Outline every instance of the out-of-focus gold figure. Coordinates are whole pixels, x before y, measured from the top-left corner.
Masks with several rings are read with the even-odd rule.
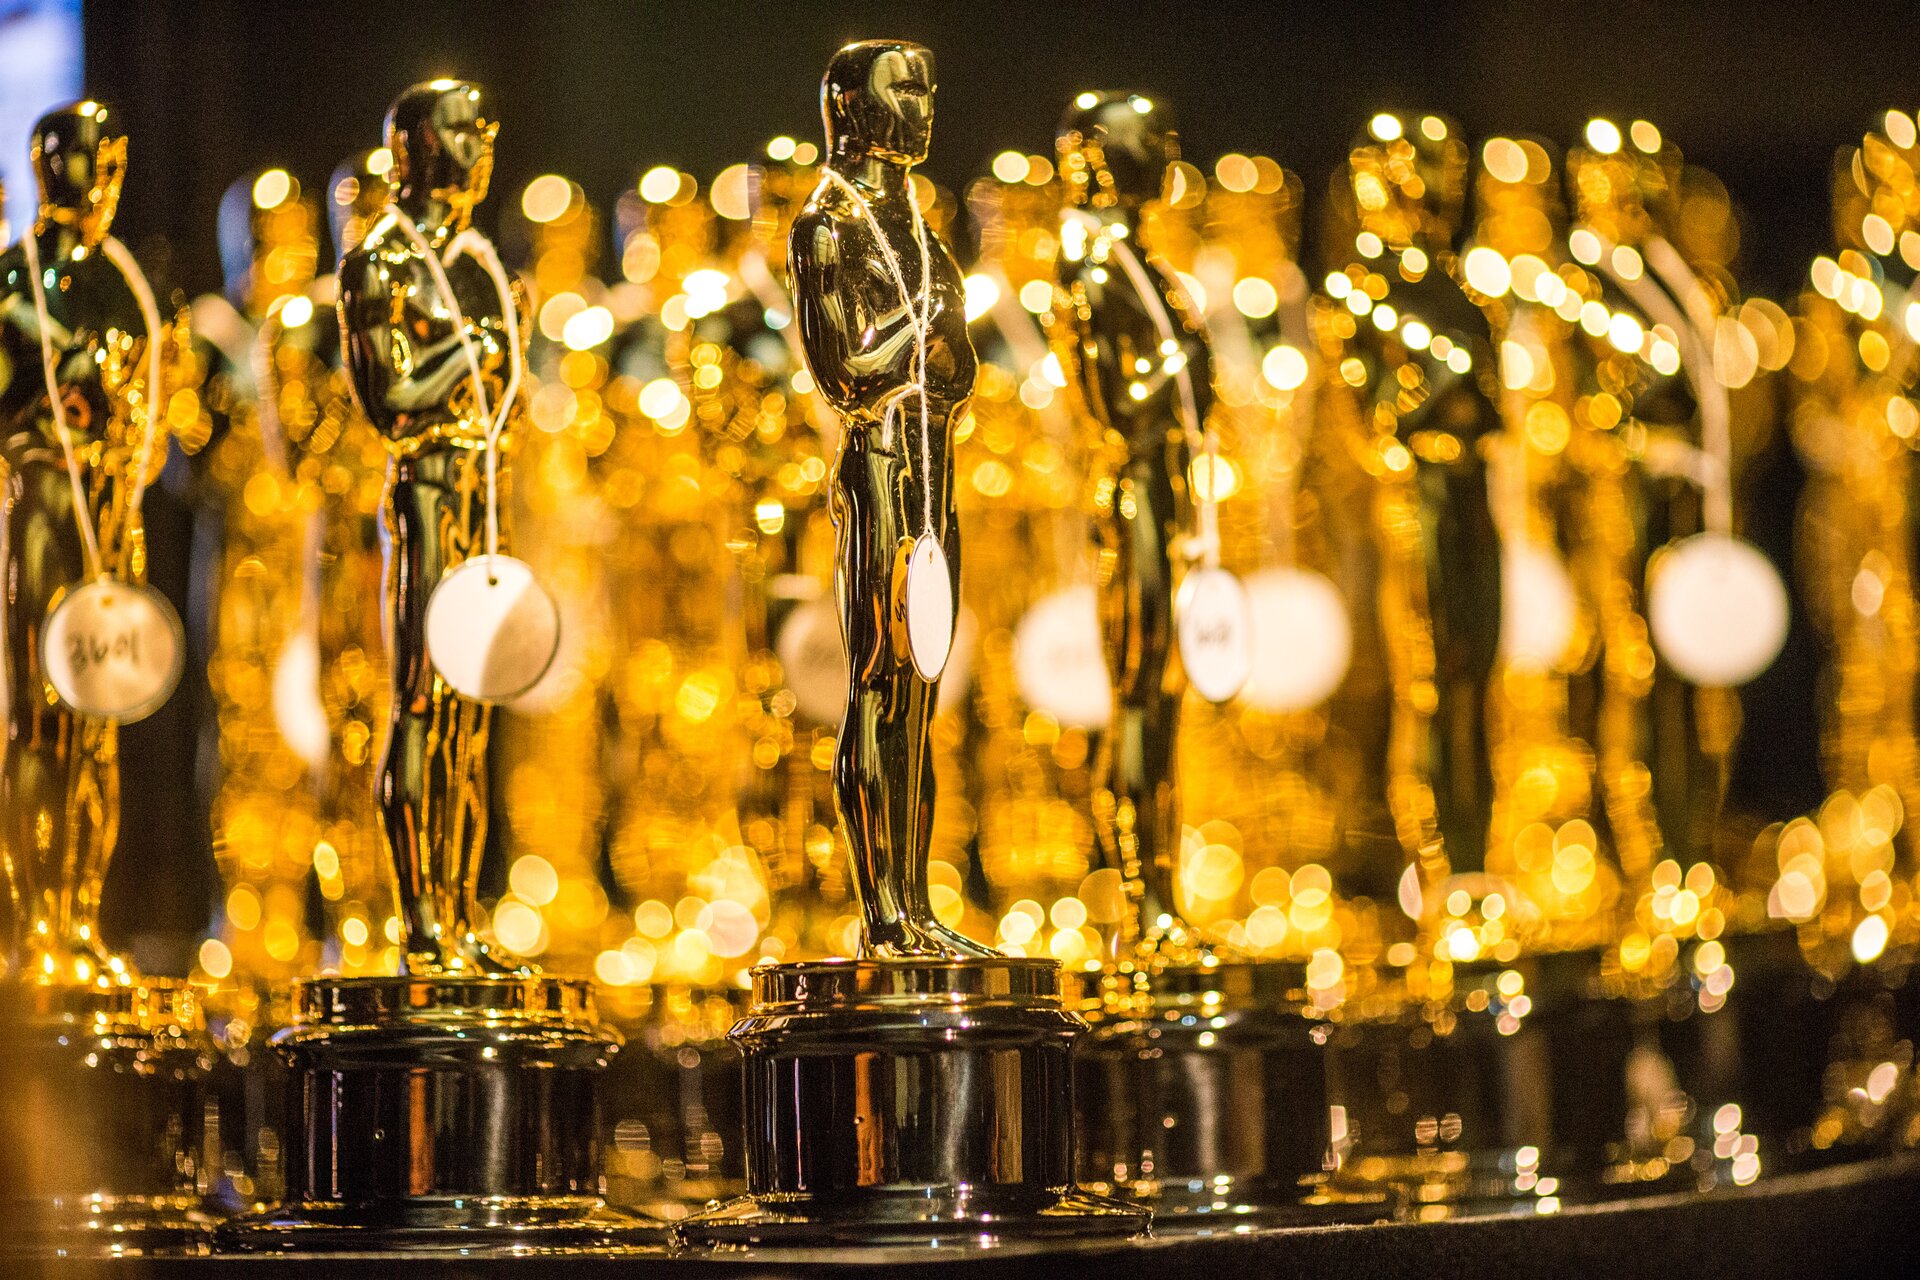
[[[604,399],[616,425],[605,456],[595,464],[606,477],[601,493],[621,517],[605,558],[609,618],[617,641],[610,686],[614,704],[609,848],[612,871],[631,902],[633,934],[597,966],[625,986],[644,983],[715,985],[755,958],[767,900],[757,864],[742,842],[738,814],[747,744],[742,737],[741,659],[724,498],[728,477],[712,465],[690,395],[696,389],[693,326],[727,304],[730,276],[722,267],[718,213],[691,175],[658,165],[623,197],[616,216],[623,229],[622,283],[608,300],[625,311],[606,354],[611,376]]]
[[[344,973],[392,972],[399,957],[391,890],[383,872],[373,796],[379,734],[389,715],[390,681],[383,615],[364,603],[378,597],[383,570],[380,520],[388,453],[352,393],[335,324],[319,318],[313,340],[273,346],[275,417],[289,446],[287,462],[296,478],[326,495],[306,517],[302,565],[307,622],[317,658],[319,704],[326,717],[328,744],[324,765],[308,775],[319,796],[319,837],[312,860],[329,930],[321,954]],[[337,256],[353,251],[390,199],[391,151],[379,148],[353,155],[331,175],[327,204]],[[337,279],[331,271],[316,280],[310,292],[317,310],[337,296]],[[283,309],[273,332],[286,333],[288,318]]]
[[[993,954],[936,919],[929,901],[927,863],[935,794],[929,723],[952,636],[958,589],[959,545],[951,482],[951,440],[973,388],[976,360],[967,334],[961,274],[948,249],[924,220],[909,185],[910,170],[927,155],[934,87],[931,54],[919,45],[881,41],[850,44],[835,55],[822,85],[828,144],[824,179],[794,224],[790,256],[797,317],[812,379],[843,421],[833,509],[840,541],[836,586],[849,653],[851,686],[834,764],[837,799],[865,927],[859,950],[862,957],[976,956]]]
[[[836,847],[822,840],[820,771],[811,757],[821,738],[808,722],[842,676],[838,651],[822,644],[830,611],[821,588],[830,581],[829,469],[839,436],[838,418],[812,387],[796,329],[786,250],[793,224],[818,181],[814,147],[783,140],[761,162],[724,171],[712,189],[716,212],[739,229],[724,257],[722,280],[709,283],[690,320],[684,373],[697,440],[717,488],[722,541],[731,558],[728,595],[737,605],[728,640],[741,681],[734,762],[737,835],[732,854],[698,869],[712,895],[745,906],[767,936],[751,953],[765,958],[814,959],[835,949],[827,934],[834,904],[826,900],[818,855]],[[742,929],[737,921],[725,949],[738,960]],[[796,688],[805,682],[813,705],[803,714]]]
[[[226,887],[216,942],[202,950],[200,968],[209,979],[243,976],[266,988],[325,962],[350,971],[368,969],[386,913],[379,909],[371,836],[371,739],[380,673],[377,611],[361,607],[379,571],[370,518],[377,503],[385,452],[354,406],[339,368],[329,286],[315,277],[320,232],[317,211],[285,170],[269,169],[237,180],[223,202],[222,249],[230,274],[229,293],[195,301],[197,354],[206,364],[190,402],[178,398],[171,409],[209,520],[221,526],[213,561],[201,567],[212,635],[208,678],[219,718],[218,787],[212,806],[214,846]],[[307,915],[310,876],[329,905],[327,935],[310,939]]]
[[[1841,152],[1834,167],[1833,200],[1837,253],[1816,259],[1794,323],[1792,440],[1811,473],[1799,513],[1800,588],[1828,649],[1820,759],[1830,794],[1814,821],[1797,820],[1755,845],[1759,853],[1773,847],[1768,914],[1796,926],[1823,968],[1838,973],[1850,958],[1866,965],[1914,943],[1915,806],[1920,804],[1920,757],[1915,728],[1916,667],[1912,453],[1920,444],[1920,412],[1912,395],[1920,376],[1908,304],[1895,304],[1894,283],[1920,272],[1920,144],[1913,115],[1890,110],[1858,146]]]
[[[1498,403],[1503,430],[1487,442],[1491,507],[1502,545],[1503,605],[1500,658],[1488,702],[1490,759],[1495,790],[1485,866],[1505,890],[1506,926],[1531,952],[1604,948],[1614,940],[1621,885],[1596,785],[1594,746],[1576,730],[1573,674],[1590,667],[1594,650],[1592,612],[1632,607],[1633,585],[1621,567],[1634,545],[1631,527],[1581,528],[1580,513],[1594,505],[1596,490],[1618,491],[1618,478],[1596,464],[1583,475],[1571,430],[1582,384],[1571,322],[1538,299],[1540,275],[1558,264],[1564,217],[1551,154],[1535,140],[1495,138],[1486,143],[1478,179],[1476,244],[1461,261],[1465,285],[1486,312],[1500,352]],[[1603,547],[1612,555],[1588,571],[1581,558],[1600,556]],[[1625,521],[1618,501],[1603,508],[1609,516]]]
[[[1113,957],[1176,963],[1199,959],[1207,947],[1180,914],[1176,889],[1181,829],[1175,756],[1180,704],[1188,683],[1176,640],[1175,600],[1184,572],[1200,547],[1189,473],[1212,398],[1210,357],[1200,319],[1188,314],[1188,300],[1142,235],[1144,207],[1159,196],[1178,147],[1164,107],[1136,94],[1082,94],[1058,132],[1059,167],[1070,211],[1061,231],[1060,284],[1067,296],[1056,304],[1055,349],[1095,442],[1089,451],[1099,612],[1113,697],[1113,717],[1093,764],[1095,834],[1102,866],[1119,871],[1128,900],[1110,944]]]
[[[1303,197],[1300,181],[1267,156],[1220,156],[1209,179],[1181,165],[1159,218],[1192,226],[1167,254],[1169,264],[1186,274],[1212,343],[1218,456],[1194,464],[1194,485],[1210,485],[1217,503],[1222,563],[1244,577],[1254,612],[1254,659],[1247,685],[1232,702],[1216,705],[1189,694],[1180,754],[1183,792],[1202,821],[1185,835],[1180,886],[1189,918],[1261,958],[1316,959],[1309,978],[1317,999],[1334,999],[1350,964],[1363,970],[1379,956],[1377,909],[1392,903],[1399,869],[1383,785],[1368,783],[1364,738],[1387,727],[1385,683],[1366,609],[1374,584],[1347,572],[1373,545],[1363,494],[1372,482],[1355,464],[1343,432],[1325,430],[1315,409],[1324,367],[1314,347],[1312,295],[1298,263]],[[1353,676],[1356,644],[1363,660]]]
[[[979,631],[967,695],[967,736],[961,747],[975,765],[979,861],[997,917],[995,945],[1073,963],[1103,952],[1099,929],[1115,926],[1122,901],[1117,871],[1091,871],[1090,774],[1091,757],[1112,710],[1099,643],[1084,502],[1086,483],[1082,441],[1040,318],[1053,308],[1062,190],[1051,159],[1006,151],[965,193],[981,250],[966,287],[980,369],[972,405],[972,429],[956,440],[956,499],[969,558],[962,598]],[[936,905],[961,913],[956,886],[935,885]]]
[[[486,195],[497,128],[476,86],[443,79],[414,87],[397,98],[387,120],[387,144],[393,155],[394,201],[341,263],[339,308],[348,370],[360,405],[391,451],[384,508],[389,542],[386,582],[392,641],[393,704],[377,785],[381,825],[397,879],[405,968],[411,972],[506,972],[516,969],[474,933],[475,893],[487,822],[486,750],[491,709],[456,693],[433,668],[425,648],[427,599],[446,572],[481,550],[486,519],[486,448],[489,426],[474,399],[468,344],[474,349],[490,404],[506,391],[511,344],[524,343],[524,334],[508,332],[505,309],[492,275],[471,255],[457,256],[443,268],[456,298],[442,299],[434,270],[399,224],[404,218],[431,253],[444,254],[470,225],[473,208]],[[467,325],[464,342],[448,311],[455,302]]]
[[[76,713],[56,696],[43,665],[40,643],[51,609],[98,570],[130,583],[145,581],[145,532],[129,498],[148,478],[133,474],[143,458],[155,472],[164,459],[164,437],[143,454],[149,404],[163,390],[150,385],[149,345],[172,339],[148,331],[137,299],[107,245],[125,174],[127,141],[102,104],[85,102],[47,114],[34,127],[31,159],[40,190],[39,214],[30,228],[44,273],[54,361],[80,478],[72,481],[49,403],[25,250],[17,244],[0,259],[0,365],[0,489],[6,520],[4,695],[7,730],[0,761],[0,871],[5,875],[5,970],[12,975],[45,984],[125,984],[131,976],[98,935],[100,896],[121,822],[118,724]],[[79,521],[91,521],[98,543],[98,565],[93,563]],[[76,484],[86,510],[76,511]]]
[[[526,367],[534,389],[515,459],[514,512],[517,552],[554,596],[562,620],[559,652],[534,689],[496,715],[494,761],[501,786],[506,892],[491,905],[493,939],[515,955],[569,972],[587,972],[600,948],[611,905],[599,874],[610,799],[607,697],[619,641],[609,627],[605,551],[617,518],[607,502],[606,463],[617,427],[604,399],[609,367],[602,348],[615,327],[608,289],[595,278],[605,223],[577,184],[558,174],[543,174],[529,183],[515,203],[530,249],[525,269],[538,305]]]
[[[208,1243],[202,1137],[207,1045],[198,994],[186,981],[140,977],[99,935],[100,894],[123,827],[118,722],[72,710],[57,692],[42,646],[54,608],[101,579],[143,584],[148,562],[140,499],[166,457],[165,395],[178,384],[185,326],[164,321],[128,249],[109,235],[125,175],[128,141],[108,107],[90,100],[49,112],[34,125],[30,157],[41,194],[36,218],[0,258],[0,541],[6,560],[0,571],[0,710],[7,724],[0,745],[0,1129],[8,1135],[0,1156],[9,1248],[27,1257],[205,1252]]]
[[[1375,660],[1362,642],[1354,659],[1362,671],[1379,660],[1392,693],[1385,736],[1368,735],[1364,770],[1383,793],[1404,864],[1394,891],[1403,917],[1418,923],[1429,944],[1462,920],[1477,893],[1453,900],[1450,876],[1484,872],[1493,801],[1486,708],[1498,656],[1501,613],[1500,552],[1489,492],[1488,445],[1500,427],[1490,381],[1495,354],[1486,319],[1462,288],[1457,248],[1470,156],[1456,126],[1439,116],[1380,113],[1352,152],[1333,207],[1347,217],[1331,226],[1332,260],[1346,264],[1329,275],[1314,327],[1328,375],[1320,400],[1331,475],[1369,495],[1370,535],[1335,534],[1352,554],[1377,561],[1372,577],[1381,656]],[[1383,925],[1390,963],[1412,965],[1418,953],[1410,932]],[[1509,922],[1486,942],[1514,955]],[[1351,458],[1371,484],[1362,485],[1339,464]]]

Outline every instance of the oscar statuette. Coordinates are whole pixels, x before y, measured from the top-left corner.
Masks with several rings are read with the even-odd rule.
[[[602,1197],[597,1085],[621,1038],[597,1019],[590,982],[541,974],[480,937],[476,893],[488,811],[486,750],[493,705],[524,693],[550,665],[558,639],[555,609],[525,563],[506,554],[500,495],[526,345],[522,305],[488,241],[470,227],[473,208],[487,193],[497,123],[480,89],[463,81],[434,80],[403,92],[386,117],[394,197],[340,264],[339,314],[346,362],[357,401],[388,446],[385,588],[394,694],[374,798],[395,881],[402,935],[400,973],[392,977],[312,977],[294,984],[293,1021],[273,1041],[290,1066],[282,1203],[224,1226],[222,1245],[243,1251],[400,1249],[545,1252],[647,1243],[661,1228],[608,1210]]]
[[[141,499],[164,458],[166,369],[177,344],[130,252],[109,233],[125,173],[127,141],[107,107],[89,100],[50,112],[33,128],[32,165],[40,187],[39,213],[20,242],[0,256],[0,503],[5,590],[0,603],[6,732],[0,751],[0,1220],[9,1223],[0,1254],[79,1256],[205,1252],[212,1229],[203,1206],[203,1101],[211,1053],[198,991],[183,980],[143,977],[99,936],[101,891],[122,830],[119,727],[147,716],[170,696],[181,670],[184,637],[172,607],[145,585],[147,552]]]
[[[1220,460],[1209,424],[1213,365],[1204,323],[1153,243],[1147,208],[1161,197],[1178,152],[1168,106],[1138,94],[1089,92],[1074,99],[1058,133],[1059,172],[1067,190],[1051,328],[1056,351],[1090,440],[1095,586],[1114,713],[1092,764],[1096,860],[1119,875],[1125,899],[1102,966],[1084,975],[1081,1004],[1093,1031],[1075,1052],[1081,1177],[1153,1209],[1156,1230],[1213,1232],[1380,1217],[1382,1201],[1336,1202],[1320,1185],[1332,1140],[1326,1088],[1323,1010],[1312,997],[1305,963],[1252,958],[1206,937],[1183,917],[1177,898],[1182,819],[1176,766],[1181,702],[1189,687],[1216,704],[1235,697],[1250,667],[1250,618],[1244,586],[1220,564],[1217,502],[1191,480],[1197,463],[1210,469]]]
[[[930,720],[954,636],[959,559],[950,447],[976,376],[958,266],[915,204],[909,170],[927,156],[935,85],[930,51],[902,41],[850,43],[831,60],[822,87],[828,149],[821,181],[793,226],[790,255],[797,319],[812,380],[843,421],[832,501],[838,540],[837,594],[851,677],[832,773],[861,915],[858,959],[767,965],[753,971],[753,1006],[730,1034],[745,1056],[748,1195],[681,1224],[686,1242],[726,1247],[985,1244],[1061,1236],[1132,1235],[1146,1227],[1145,1212],[1081,1192],[1074,1186],[1070,1049],[1083,1024],[1062,1006],[1057,961],[1003,957],[941,924],[929,902],[928,868],[934,789]]]

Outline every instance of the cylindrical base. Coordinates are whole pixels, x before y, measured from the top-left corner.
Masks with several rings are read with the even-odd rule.
[[[1075,1049],[1080,1178],[1083,1185],[1151,1207],[1156,1235],[1375,1221],[1388,1215],[1387,1197],[1379,1193],[1329,1194],[1325,1185],[1332,1143],[1324,1049],[1328,1026],[1309,1014],[1302,966],[1263,961],[1169,967],[1147,975],[1127,966],[1107,971],[1082,1004],[1092,1028]]]
[[[1833,1051],[1842,1001],[1805,961],[1793,932],[1783,931],[1727,938],[1722,945],[1728,975],[1697,973],[1697,948],[1685,957],[1684,978],[1661,1002],[1660,1038],[1692,1103],[1692,1158],[1704,1183],[1751,1181],[1762,1170],[1773,1173],[1859,1155],[1857,1148],[1823,1133],[1814,1145],[1823,1110],[1824,1076]]]
[[[598,1079],[621,1041],[595,1020],[590,984],[563,978],[401,977],[308,980],[295,986],[295,1023],[273,1038],[290,1072],[284,1143],[284,1202],[262,1212],[231,1220],[220,1229],[221,1247],[244,1251],[353,1250],[581,1249],[661,1239],[662,1227],[608,1211],[601,1196]]]
[[[744,1126],[741,1119],[741,1059],[725,1033],[746,1012],[750,993],[740,987],[657,986],[616,988],[602,993],[602,1011],[628,1042],[607,1073],[601,1087],[607,1200],[613,1205],[672,1221],[745,1192]]]
[[[280,992],[279,1009],[270,990],[251,986],[215,991],[207,999],[207,1017],[215,1052],[206,1090],[217,1121],[212,1137],[217,1149],[210,1156],[215,1176],[211,1197],[228,1217],[281,1199],[280,1150],[287,1073],[285,1062],[269,1043],[274,1028],[286,1022],[285,991]]]
[[[770,966],[756,970],[753,1009],[731,1032],[745,1059],[748,1195],[680,1224],[681,1239],[701,1245],[774,1247],[990,1243],[1069,1236],[1128,1236],[1146,1229],[1145,1211],[1081,1192],[1073,1186],[1071,1043],[1085,1025],[1060,1005],[1058,964],[1049,960],[995,958],[946,961],[846,961]]]
[[[1509,964],[1455,965],[1449,999],[1342,1024],[1331,1041],[1335,1103],[1350,1146],[1336,1181],[1344,1187],[1392,1187],[1408,1198],[1415,1216],[1430,1218],[1473,1212],[1537,1212],[1542,1200],[1552,1205],[1607,1197],[1660,1181],[1673,1171],[1662,1158],[1642,1159],[1647,1122],[1678,1093],[1663,1057],[1636,1032],[1633,1002],[1607,990],[1600,953],[1578,952],[1527,958]]]
[[[0,982],[0,1220],[10,1225],[0,1236],[0,1256],[196,1255],[208,1251],[214,1223],[204,1210],[204,1088],[212,1056],[197,995],[187,983],[154,978],[131,986],[73,988]]]

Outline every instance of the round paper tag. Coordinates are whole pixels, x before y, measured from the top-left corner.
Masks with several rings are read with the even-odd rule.
[[[1014,632],[1013,665],[1016,685],[1024,701],[1063,726],[1089,730],[1105,727],[1112,717],[1112,694],[1093,586],[1084,585],[1065,588],[1045,596],[1030,607],[1017,624]]]
[[[1704,533],[1685,538],[1659,551],[1649,566],[1648,599],[1650,631],[1661,654],[1683,678],[1703,686],[1725,687],[1742,684],[1761,674],[1778,656],[1786,640],[1789,618],[1788,594],[1777,570],[1756,547],[1727,535]]]
[[[1538,673],[1550,670],[1566,658],[1574,633],[1576,602],[1573,583],[1564,564],[1555,553],[1535,545],[1507,546],[1502,555],[1502,595],[1499,650],[1507,664],[1518,671]]]
[[[906,568],[905,607],[909,650],[914,666],[924,680],[937,680],[945,668],[952,648],[956,615],[951,573],[943,548],[931,534],[922,534],[913,544]]]
[[[1254,662],[1244,697],[1248,703],[1268,712],[1297,712],[1318,706],[1335,692],[1351,664],[1351,626],[1345,599],[1332,582],[1319,573],[1295,568],[1272,568],[1253,575],[1245,583],[1252,613]]]
[[[820,725],[839,724],[845,712],[849,680],[848,663],[836,608],[830,599],[817,599],[796,606],[782,623],[775,647],[789,689],[793,692],[799,717],[808,722]]]
[[[1213,703],[1225,702],[1235,696],[1248,680],[1252,665],[1252,616],[1246,591],[1235,574],[1220,568],[1203,568],[1189,571],[1175,601],[1181,659],[1193,688]]]
[[[460,695],[485,703],[509,702],[532,689],[551,665],[559,646],[560,620],[556,604],[524,561],[505,555],[473,557],[446,573],[427,603],[426,636],[429,657],[442,678]]]
[[[42,640],[42,661],[48,679],[63,702],[77,713],[123,723],[141,721],[165,703],[178,684],[184,668],[184,631],[172,604],[151,587],[101,577],[68,593],[47,617]]]
[[[303,629],[291,634],[281,649],[272,672],[271,694],[274,719],[283,742],[311,768],[318,770],[326,766],[331,744],[328,720],[320,690],[320,655],[317,637],[311,631]]]

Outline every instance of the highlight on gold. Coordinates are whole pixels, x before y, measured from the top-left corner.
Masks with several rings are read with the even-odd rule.
[[[34,197],[0,261],[0,1257],[414,1256],[477,1266],[530,1255],[907,1262],[1011,1246],[1005,1261],[1226,1258],[1347,1238],[1301,1228],[1529,1217],[1682,1237],[1763,1205],[1838,1213],[1910,1192],[1920,1132],[1920,878],[1914,484],[1920,427],[1920,113],[1882,104],[1833,160],[1813,241],[1769,270],[1771,227],[1694,157],[1698,117],[1598,111],[1575,76],[1554,133],[1480,131],[1433,105],[1360,97],[1327,151],[1221,112],[1223,88],[1106,84],[1097,43],[1050,50],[1090,87],[1025,105],[1026,129],[964,136],[985,93],[1026,100],[1020,76],[946,85],[936,50],[904,39],[847,42],[752,137],[710,77],[673,88],[727,127],[724,152],[673,137],[591,158],[539,138],[525,85],[426,79],[352,123],[361,149],[313,171],[298,139],[208,176],[203,247],[148,231],[171,195],[130,115],[94,99],[46,110],[22,141]],[[206,913],[186,927],[103,908],[199,875]]]

